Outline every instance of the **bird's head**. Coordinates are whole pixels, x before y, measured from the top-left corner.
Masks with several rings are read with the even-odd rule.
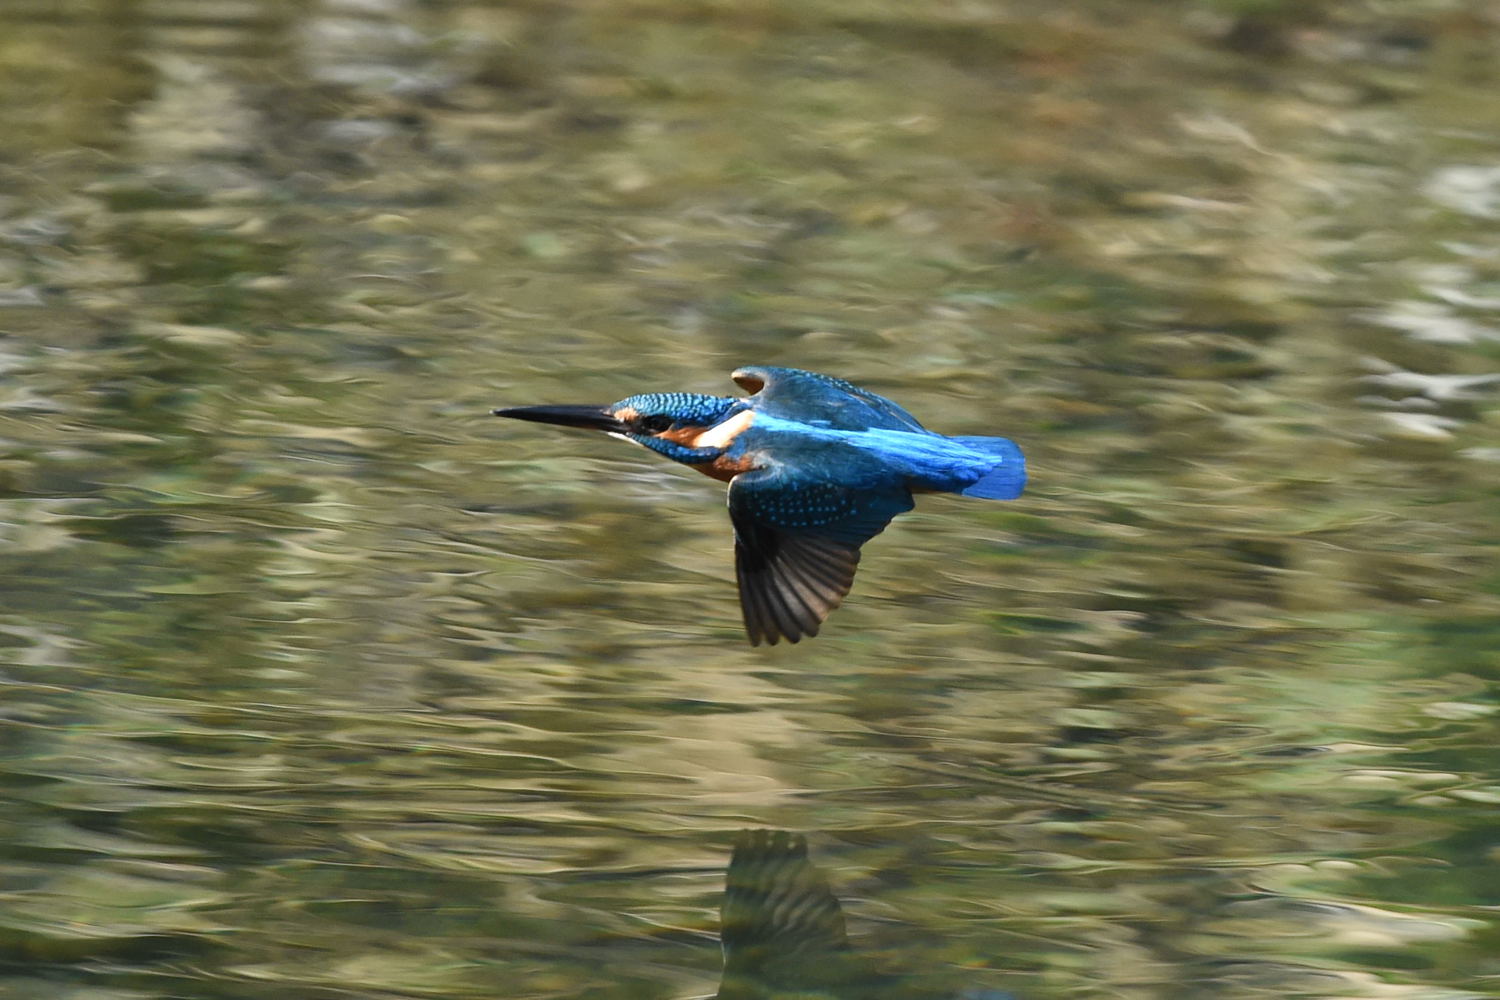
[[[728,426],[738,413],[746,408],[746,400],[701,394],[670,392],[638,394],[609,405],[551,405],[504,408],[492,411],[497,416],[597,430],[642,445],[676,461],[691,464],[709,463],[723,453],[733,439],[735,430]]]

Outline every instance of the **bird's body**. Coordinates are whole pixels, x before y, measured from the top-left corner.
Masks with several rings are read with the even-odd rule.
[[[828,481],[854,488],[879,491],[907,489],[913,492],[963,492],[991,472],[996,464],[996,455],[975,444],[925,431],[885,428],[845,429],[783,418],[751,410],[743,431],[736,436],[719,461],[704,468],[718,479],[725,470],[736,474],[766,464],[790,469],[795,477]]]
[[[913,492],[947,492],[988,499],[1010,499],[1019,495],[1025,483],[1025,461],[1015,443],[999,437],[947,437],[929,431],[897,404],[837,378],[793,369],[752,365],[733,372],[734,380],[753,395],[741,398],[682,393],[652,393],[633,396],[607,407],[522,407],[494,411],[497,415],[605,430],[729,483],[729,510],[735,528],[737,572],[746,627],[752,644],[815,635],[821,622],[849,591],[862,544],[913,505]]]

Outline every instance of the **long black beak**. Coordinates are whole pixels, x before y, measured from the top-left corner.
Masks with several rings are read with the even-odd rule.
[[[542,405],[494,409],[492,413],[497,416],[558,425],[614,432],[624,432],[628,428],[613,416],[606,407],[591,405]]]

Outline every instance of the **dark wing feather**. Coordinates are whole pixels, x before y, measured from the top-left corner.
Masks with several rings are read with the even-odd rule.
[[[890,400],[838,378],[802,370],[769,366],[746,366],[733,371],[731,378],[753,396],[755,408],[771,415],[806,422],[823,422],[830,428],[844,430],[882,429],[922,432],[926,429],[908,412]]]
[[[729,509],[735,532],[737,575],[746,630],[752,645],[776,644],[782,637],[793,643],[817,633],[823,621],[850,590],[860,557],[860,545],[884,529],[895,515],[913,507],[911,493],[903,487],[872,492],[821,481],[801,481],[774,465],[735,476],[729,487]]]

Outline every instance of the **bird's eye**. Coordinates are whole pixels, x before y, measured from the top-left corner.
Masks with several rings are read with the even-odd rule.
[[[639,428],[646,433],[655,434],[662,432],[670,428],[674,422],[671,417],[663,414],[655,414],[642,417],[638,424]]]

